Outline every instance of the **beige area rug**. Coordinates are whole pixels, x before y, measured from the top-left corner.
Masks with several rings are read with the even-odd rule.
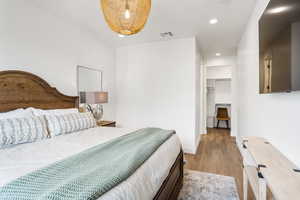
[[[214,174],[199,172],[197,171],[185,170],[184,175],[184,182],[183,187],[177,200],[239,200],[239,196],[237,190],[235,180],[233,177],[223,176]]]

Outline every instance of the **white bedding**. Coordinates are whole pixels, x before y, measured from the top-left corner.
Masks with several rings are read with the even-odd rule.
[[[75,133],[61,136],[45,140],[43,140],[33,143],[18,145],[14,147],[0,150],[0,187],[15,179],[28,173],[48,165],[54,162],[75,154],[98,144],[106,142],[114,138],[130,133],[135,130],[120,128],[98,127]],[[100,197],[99,200],[147,200],[153,199],[168,174],[180,151],[181,145],[177,136],[174,135],[164,143],[133,175],[123,182]]]

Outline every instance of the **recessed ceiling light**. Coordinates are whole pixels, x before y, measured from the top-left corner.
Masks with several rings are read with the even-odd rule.
[[[120,38],[124,38],[126,36],[122,34],[118,34],[118,35]]]
[[[289,7],[281,6],[283,7],[277,7],[269,10],[270,15],[271,14],[275,14],[283,12],[289,9]]]
[[[210,24],[214,24],[218,23],[218,19],[216,18],[214,18],[209,21]]]
[[[216,56],[221,56],[221,53],[216,53]]]

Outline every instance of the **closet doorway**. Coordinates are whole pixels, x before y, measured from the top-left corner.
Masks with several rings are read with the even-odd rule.
[[[226,108],[229,116],[230,118],[231,114],[232,95],[231,86],[231,80],[232,79],[229,78],[225,79],[207,79],[207,127],[210,128],[217,128],[218,121],[217,118],[217,114],[218,108]],[[219,128],[227,128],[227,124],[226,121],[220,121],[219,124]],[[231,125],[231,121],[230,119],[228,123],[230,129]]]

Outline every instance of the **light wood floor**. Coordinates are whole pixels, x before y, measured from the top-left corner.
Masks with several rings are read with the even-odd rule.
[[[243,199],[243,189],[242,158],[235,141],[235,138],[231,137],[229,130],[225,129],[208,129],[208,134],[204,135],[203,136],[196,154],[197,155],[185,154],[185,159],[187,162],[184,168],[205,172],[212,173],[234,177],[236,181],[239,194],[241,200]],[[252,192],[248,190],[249,194],[248,200],[254,200]]]

